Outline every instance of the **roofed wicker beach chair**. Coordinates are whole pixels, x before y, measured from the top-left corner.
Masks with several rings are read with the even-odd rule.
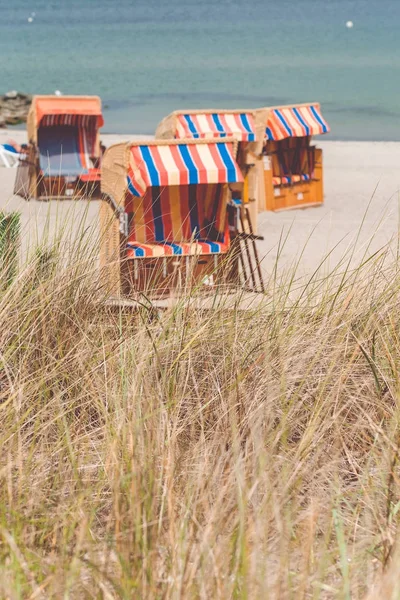
[[[241,190],[241,194],[236,194],[236,202],[247,209],[242,211],[245,229],[248,233],[257,231],[257,218],[260,190],[263,194],[263,187],[259,189],[256,165],[257,159],[262,153],[265,134],[265,124],[267,117],[267,112],[247,110],[213,109],[201,110],[182,110],[176,111],[164,118],[157,128],[155,135],[157,139],[210,139],[232,137],[236,138],[236,160],[241,170],[244,180],[244,184]],[[251,225],[247,222],[246,214],[250,215]]]
[[[210,140],[195,140],[191,139],[117,144],[107,149],[103,157],[101,188],[104,195],[101,210],[101,262],[110,290],[117,296],[131,297],[140,292],[157,296],[169,295],[172,291],[183,286],[195,284],[208,289],[220,284],[237,284],[239,277],[246,287],[263,286],[256,255],[252,255],[253,262],[244,262],[241,236],[235,237],[237,231],[236,210],[232,203],[232,188],[243,187],[243,176],[234,158],[236,140],[232,138]]]
[[[238,141],[238,150],[236,158],[244,177],[243,204],[248,207],[254,231],[257,231],[257,212],[267,210],[278,210],[319,205],[323,202],[323,176],[322,151],[311,144],[312,136],[329,132],[329,126],[323,117],[318,103],[305,104],[247,110],[183,110],[172,113],[161,122],[156,131],[156,137],[162,139],[179,139],[183,137],[191,137],[195,139],[211,139],[218,135],[222,136],[233,135]]]
[[[33,198],[42,199],[79,197],[100,198],[101,152],[99,133],[99,128],[103,125],[103,121],[100,98],[93,96],[34,96],[27,120],[29,144],[25,153],[20,157],[14,192],[28,199]]]
[[[265,209],[275,211],[297,208],[303,208],[321,205],[324,199],[323,184],[323,159],[322,150],[312,145],[312,136],[329,133],[330,129],[326,121],[323,117],[318,103],[304,104],[268,108],[265,132],[265,142],[263,152],[264,187],[265,193]],[[259,109],[265,114],[265,109]]]

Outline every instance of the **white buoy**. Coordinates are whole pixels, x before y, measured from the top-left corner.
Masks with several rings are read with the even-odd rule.
[[[31,17],[29,17],[28,20],[29,23],[32,23],[33,22],[33,18]]]
[[[349,29],[353,28],[354,26],[354,25],[353,21],[347,21],[346,23],[346,27]]]
[[[61,96],[62,94],[63,93],[59,90],[55,90],[54,94],[57,96]]]

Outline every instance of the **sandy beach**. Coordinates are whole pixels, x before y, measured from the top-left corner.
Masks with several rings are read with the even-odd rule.
[[[400,176],[400,142],[341,142],[316,140],[324,152],[325,186],[325,202],[322,207],[287,211],[278,213],[264,212],[259,215],[259,233],[264,236],[264,241],[258,243],[265,275],[270,274],[276,262],[278,253],[280,269],[286,269],[299,261],[299,273],[309,273],[314,271],[329,252],[330,256],[323,264],[324,271],[333,268],[358,238],[354,261],[360,260],[366,251],[370,255],[392,240],[396,240],[398,228]],[[17,210],[21,213],[24,236],[23,249],[31,247],[47,233],[51,235],[69,223],[68,234],[73,237],[73,223],[85,223],[85,227],[92,227],[95,235],[99,202],[41,202],[33,201],[27,202],[13,194],[15,169],[0,168],[0,210]],[[21,143],[27,140],[25,131],[0,130],[0,143],[12,138]],[[106,146],[120,141],[147,137],[143,136],[104,134],[101,138]],[[285,244],[279,249],[281,239],[286,239]]]

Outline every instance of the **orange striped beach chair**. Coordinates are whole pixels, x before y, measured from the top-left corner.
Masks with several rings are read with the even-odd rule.
[[[188,139],[117,144],[107,149],[103,157],[101,187],[104,197],[101,208],[101,263],[113,294],[130,296],[137,292],[151,292],[157,295],[168,294],[181,281],[211,286],[237,280],[237,255],[232,259],[232,229],[235,220],[229,218],[231,203],[231,186],[243,186],[243,177],[234,157],[235,138],[215,138],[211,141]]]
[[[79,197],[84,196],[98,198],[100,194],[101,154],[99,135],[99,128],[103,125],[103,121],[100,98],[80,96],[34,96],[27,120],[29,145],[20,160],[15,185],[15,192],[27,199],[34,198],[42,199]]]
[[[329,133],[330,129],[322,114],[319,103],[304,104],[260,109],[263,113],[267,110],[267,119],[265,123],[265,142],[263,150],[263,158],[265,209],[275,211],[298,208],[322,205],[324,196],[323,185],[323,159],[322,150],[312,145],[312,136]]]
[[[245,228],[256,233],[258,207],[260,203],[259,192],[264,190],[258,186],[258,176],[257,163],[262,152],[264,142],[267,111],[219,109],[183,110],[176,111],[165,117],[158,126],[155,134],[157,139],[209,139],[232,137],[236,138],[236,148],[235,157],[244,178],[244,184],[241,190],[241,194],[236,194],[236,201],[244,207],[251,221],[251,225],[245,223]]]

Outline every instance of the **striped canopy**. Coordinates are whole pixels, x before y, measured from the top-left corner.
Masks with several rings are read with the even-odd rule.
[[[41,127],[68,126],[83,128],[90,130],[96,130],[99,122],[97,116],[84,115],[62,114],[49,114],[42,117],[40,124]]]
[[[190,114],[179,114],[175,137],[178,139],[188,138],[203,139],[211,139],[221,137],[233,136],[240,141],[255,141],[255,127],[253,115],[249,113],[194,113]]]
[[[277,141],[290,137],[298,137],[311,136],[330,132],[329,126],[322,116],[319,105],[317,104],[309,105],[300,105],[297,107],[285,107],[272,109],[269,116],[266,131],[266,139]]]
[[[90,117],[94,117],[97,121],[98,127],[102,127],[104,123],[101,106],[101,101],[99,97],[95,96],[34,96],[32,102],[31,110],[35,112],[37,125],[41,123],[44,117],[48,116],[65,115],[70,116],[74,115]],[[66,125],[66,122],[58,123],[56,120],[54,124]]]
[[[133,196],[142,197],[149,186],[168,186],[200,184],[243,182],[243,178],[240,170],[233,157],[233,143],[220,143],[155,144],[149,145],[132,145],[130,149],[130,157],[128,171],[128,189]]]

